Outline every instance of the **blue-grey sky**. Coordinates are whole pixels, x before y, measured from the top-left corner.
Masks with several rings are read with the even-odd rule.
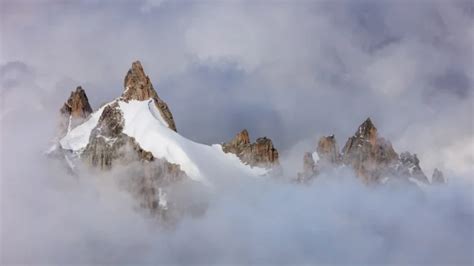
[[[8,109],[13,99],[29,97],[31,89],[38,95],[34,102],[56,111],[74,87],[82,84],[95,108],[121,94],[124,75],[133,60],[141,60],[156,89],[172,110],[180,133],[189,138],[203,143],[217,143],[231,139],[238,130],[248,128],[252,138],[270,136],[283,156],[313,149],[318,136],[335,133],[340,147],[366,117],[372,117],[381,134],[392,141],[397,151],[409,150],[418,154],[429,175],[435,166],[460,176],[472,172],[474,143],[473,128],[473,80],[474,9],[471,1],[165,1],[113,1],[1,0],[1,63],[3,109]]]

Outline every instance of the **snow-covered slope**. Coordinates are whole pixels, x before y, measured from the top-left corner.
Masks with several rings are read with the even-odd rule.
[[[60,140],[60,144],[62,148],[68,150],[79,151],[86,147],[88,143],[91,131],[97,124],[104,108],[111,103],[108,103],[92,114],[87,121],[73,129],[68,131],[66,135]]]
[[[127,102],[117,99],[119,107],[123,114],[125,124],[124,126],[123,133],[131,137],[135,138],[140,147],[152,153],[154,157],[166,159],[167,161],[180,165],[182,170],[192,179],[209,184],[211,183],[207,177],[211,176],[221,176],[231,172],[239,171],[246,175],[252,175],[256,176],[265,174],[266,170],[262,168],[250,167],[244,164],[233,154],[223,152],[221,146],[216,144],[211,146],[194,142],[180,135],[169,128],[166,122],[155,105],[152,99],[144,101],[131,100]],[[60,141],[62,148],[75,151],[79,153],[87,146],[91,132],[97,124],[103,110],[111,102],[105,105],[96,112],[84,123],[73,129],[64,137]]]

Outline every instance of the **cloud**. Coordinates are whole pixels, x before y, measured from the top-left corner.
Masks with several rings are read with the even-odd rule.
[[[135,263],[157,262],[181,264],[238,262],[243,264],[280,263],[318,263],[471,264],[473,212],[472,200],[473,130],[472,113],[474,71],[472,61],[474,30],[472,10],[468,1],[431,1],[399,2],[392,1],[284,2],[124,2],[3,1],[0,8],[1,52],[1,136],[2,262],[49,263]],[[315,149],[317,137],[335,133],[340,148],[366,117],[371,115],[381,134],[391,140],[399,153],[406,150],[417,153],[428,176],[436,166],[443,169],[452,182],[445,187],[432,187],[424,196],[403,186],[377,190],[357,184],[350,173],[337,172],[307,187],[288,184],[272,180],[254,180],[238,176],[232,184],[222,184],[221,193],[210,194],[208,211],[203,217],[183,219],[174,231],[164,231],[134,209],[134,200],[117,187],[112,176],[85,175],[77,179],[68,178],[59,165],[41,156],[54,134],[57,111],[74,87],[83,84],[94,108],[118,96],[122,90],[122,80],[132,61],[140,59],[159,94],[170,106],[182,135],[206,144],[228,140],[243,127],[249,129],[252,138],[265,135],[271,137],[282,155],[286,175],[291,176],[300,166],[303,151]]]

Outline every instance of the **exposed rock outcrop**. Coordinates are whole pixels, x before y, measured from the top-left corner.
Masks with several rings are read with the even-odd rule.
[[[85,121],[88,117],[93,111],[89,103],[88,97],[82,87],[78,86],[75,90],[71,92],[70,96],[64,104],[60,110],[60,131],[59,135],[62,136],[73,128]]]
[[[393,148],[390,142],[378,136],[377,129],[368,117],[359,127],[353,136],[349,138],[344,147],[341,154],[339,153],[336,141],[334,135],[320,138],[316,149],[319,159],[315,163],[309,152],[304,155],[303,172],[298,173],[297,181],[306,181],[317,176],[321,172],[332,169],[341,165],[351,167],[357,175],[367,184],[375,184],[391,178],[412,178],[425,183],[429,183],[428,179],[421,169],[419,160],[417,156],[408,152],[404,152],[399,156]],[[441,183],[445,182],[441,172],[436,169],[433,175],[433,183]]]
[[[419,164],[420,162],[416,154],[412,154],[408,152],[404,152],[400,154],[399,163],[397,166],[397,175],[405,177],[411,177],[425,183],[429,183],[428,179],[422,170]]]
[[[398,161],[398,155],[394,150],[390,142],[378,136],[377,130],[370,119],[369,117],[362,125],[360,125],[354,136],[350,137],[346,143],[342,151],[342,157],[343,163],[352,167],[360,178],[366,183],[372,183],[376,182],[384,175],[389,174]]]
[[[155,104],[170,129],[177,131],[175,122],[172,114],[167,104],[159,97],[152,84],[149,77],[145,73],[140,61],[136,61],[132,63],[132,67],[128,71],[124,80],[124,90],[122,94],[121,98],[126,101],[133,100],[143,101],[145,100],[154,99]]]
[[[250,143],[250,138],[247,130],[245,129],[238,133],[234,139],[227,143],[222,144],[223,151],[227,153],[232,153],[238,156],[241,161],[253,167],[254,166],[268,168],[279,164],[278,157],[278,153],[277,149],[273,145],[271,139],[265,137],[259,138],[258,137],[254,143]]]
[[[140,206],[149,210],[152,214],[164,219],[170,216],[169,212],[173,211],[168,204],[166,198],[166,187],[172,184],[185,179],[187,175],[181,170],[179,165],[173,164],[163,159],[156,158],[149,152],[141,148],[134,138],[128,136],[123,133],[124,122],[123,115],[117,103],[115,102],[105,107],[99,119],[97,126],[92,130],[88,144],[82,154],[81,158],[88,164],[101,170],[110,170],[114,166],[122,167],[129,177],[127,188],[139,201]]]
[[[334,135],[330,135],[332,136],[322,136],[318,142],[316,150],[318,154],[319,159],[318,164],[323,167],[326,166],[333,166],[339,164],[341,161],[341,156],[339,152],[339,149],[337,145],[336,140]]]
[[[296,182],[306,182],[310,181],[313,177],[317,176],[318,172],[317,168],[316,167],[316,162],[314,161],[312,153],[308,152],[306,152],[303,157],[303,172],[298,173]]]
[[[437,168],[435,168],[433,174],[432,173],[432,178],[431,182],[434,184],[442,184],[446,183],[446,179],[444,177],[443,173]]]

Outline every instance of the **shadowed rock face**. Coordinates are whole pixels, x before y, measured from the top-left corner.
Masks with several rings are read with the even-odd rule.
[[[234,139],[227,143],[222,144],[223,151],[227,153],[231,153],[235,154],[239,157],[241,161],[251,166],[256,166],[261,167],[270,168],[275,165],[279,165],[278,158],[278,152],[272,143],[271,139],[265,137],[257,139],[255,143],[251,143],[248,132],[245,128],[244,130],[237,134]]]
[[[149,78],[145,73],[140,61],[132,62],[132,66],[127,73],[124,80],[124,90],[121,97],[126,101],[132,100],[136,100],[141,101],[152,99],[154,100],[156,106],[167,123],[169,128],[175,131],[177,131],[173,116],[167,104],[159,97],[152,84]]]
[[[82,160],[88,164],[101,170],[110,170],[114,166],[122,167],[128,173],[129,179],[126,188],[139,200],[139,204],[146,209],[152,214],[169,221],[170,217],[170,211],[175,212],[165,202],[166,187],[179,181],[183,181],[187,178],[185,173],[181,170],[179,165],[170,163],[163,159],[156,158],[149,152],[141,148],[134,138],[128,136],[123,133],[124,122],[123,115],[117,103],[113,103],[105,107],[103,111],[96,127],[92,130],[89,142],[81,156]]]
[[[60,135],[63,135],[69,130],[84,122],[93,111],[90,105],[86,94],[82,87],[78,86],[75,91],[72,91],[69,97],[60,110],[61,117],[60,120]]]
[[[378,138],[377,130],[370,119],[369,117],[358,129],[354,135],[348,139],[342,151],[342,159],[344,164],[351,166],[359,177],[366,183],[371,183],[376,182],[384,175],[389,173],[391,169],[398,161],[398,155],[394,150],[390,142],[382,138]]]

